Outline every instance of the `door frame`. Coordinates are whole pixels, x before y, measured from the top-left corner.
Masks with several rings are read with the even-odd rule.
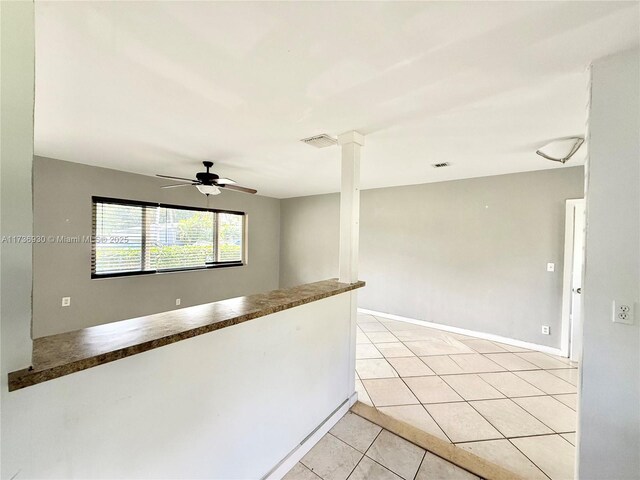
[[[570,348],[571,342],[571,320],[570,315],[571,311],[572,291],[571,293],[574,249],[574,237],[575,233],[574,229],[575,221],[575,207],[579,205],[585,205],[585,198],[571,199],[566,200],[565,211],[565,234],[563,273],[562,302],[561,333],[561,343],[560,348],[562,356],[569,358],[571,352]]]

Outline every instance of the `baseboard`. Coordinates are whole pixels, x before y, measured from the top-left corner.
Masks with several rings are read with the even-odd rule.
[[[475,331],[416,319],[360,308],[358,308],[358,313],[367,314],[384,318],[406,322],[435,329],[466,335],[528,349],[559,356],[566,357],[561,349],[546,346],[500,336],[488,333]]]
[[[339,406],[295,448],[269,472],[263,478],[263,480],[280,480],[295,464],[299,462],[302,458],[348,411],[357,401],[357,393],[354,393]]]

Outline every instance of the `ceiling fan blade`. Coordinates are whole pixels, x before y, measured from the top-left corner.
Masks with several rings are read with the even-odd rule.
[[[170,179],[183,181],[190,182],[197,182],[197,180],[180,177],[170,176],[166,175],[156,174],[157,177],[165,178]]]
[[[219,185],[220,188],[222,188],[234,190],[246,193],[252,194],[256,194],[257,190],[237,185],[233,185],[227,184],[229,185]]]
[[[218,179],[214,181],[219,185],[228,184],[235,184],[238,183],[233,180],[228,178],[218,178]]]
[[[166,185],[160,187],[162,188],[171,188],[189,186],[196,185],[199,183],[183,183],[182,184],[178,184]]]

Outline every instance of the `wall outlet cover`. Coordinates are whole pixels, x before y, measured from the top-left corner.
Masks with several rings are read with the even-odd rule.
[[[550,335],[550,326],[546,325],[542,325],[542,334],[549,335]]]
[[[70,306],[71,298],[69,297],[62,297],[61,305],[62,307],[66,307]]]
[[[547,263],[547,271],[550,272],[554,272],[555,270],[555,264],[553,263]]]
[[[177,298],[175,302],[176,307],[177,306],[180,306],[181,304],[181,299],[179,298]]]
[[[634,302],[628,301],[618,301],[614,300],[613,303],[612,322],[629,325],[634,325]]]

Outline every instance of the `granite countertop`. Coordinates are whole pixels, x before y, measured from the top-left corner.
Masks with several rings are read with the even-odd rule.
[[[55,335],[33,339],[32,367],[9,373],[9,391],[13,391],[166,345],[308,303],[363,287],[365,282],[341,283],[332,279],[264,293],[240,297],[87,328]]]

